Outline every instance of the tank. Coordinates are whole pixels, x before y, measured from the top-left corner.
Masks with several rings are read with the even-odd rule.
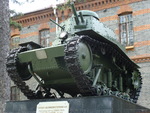
[[[117,40],[115,33],[110,29],[104,26],[99,20],[98,15],[94,12],[87,10],[76,11],[73,3],[71,4],[73,15],[65,21],[59,25],[52,20],[50,20],[59,26],[55,40],[51,47],[43,47],[33,42],[21,43],[19,47],[11,50],[7,58],[7,62],[6,67],[7,67],[8,75],[25,96],[29,99],[56,98],[64,98],[66,93],[73,97],[84,96],[97,96],[114,95],[132,102],[137,102],[141,88],[142,84],[142,80],[141,75],[139,71],[139,66],[134,63],[125,53],[125,49]],[[32,78],[31,77],[35,79],[38,83],[37,89],[32,90],[29,85],[25,82]],[[51,92],[52,88],[56,91],[57,95]]]

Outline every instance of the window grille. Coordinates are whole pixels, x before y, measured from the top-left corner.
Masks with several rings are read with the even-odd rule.
[[[121,44],[125,45],[126,46],[132,46],[134,42],[133,26],[132,14],[130,13],[131,14],[120,15],[119,18],[119,24],[120,36],[120,40]]]
[[[45,30],[41,30],[40,33],[40,44],[45,47],[51,46],[50,45],[50,30],[48,29],[43,29]]]

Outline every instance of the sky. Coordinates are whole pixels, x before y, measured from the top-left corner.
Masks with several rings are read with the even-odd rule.
[[[15,10],[17,12],[26,13],[38,10],[47,8],[51,6],[54,6],[56,4],[62,3],[65,1],[63,0],[34,0],[34,2],[24,2],[27,0],[17,0],[25,3],[21,5],[17,4],[14,3],[10,0],[9,5],[10,9]]]

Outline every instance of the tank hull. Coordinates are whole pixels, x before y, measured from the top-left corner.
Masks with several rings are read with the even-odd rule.
[[[65,67],[64,54],[64,45],[60,45],[62,46],[50,47],[38,49],[36,49],[29,51],[22,52],[18,54],[18,58],[20,63],[30,63],[30,64],[32,68],[33,73],[36,73],[43,81],[44,79],[44,85],[47,86],[53,86],[57,85],[58,86],[64,84],[66,84],[66,88],[68,84],[72,85],[74,84],[73,78],[72,80],[71,76],[67,70],[66,65]]]

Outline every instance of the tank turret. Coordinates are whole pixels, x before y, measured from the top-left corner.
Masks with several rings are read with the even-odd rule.
[[[73,97],[75,97],[79,95],[84,96],[93,96],[110,95],[114,95],[127,100],[134,102],[136,102],[138,98],[142,84],[141,75],[136,64],[130,60],[130,58],[126,55],[124,47],[118,42],[115,34],[112,30],[105,26],[99,20],[98,15],[94,12],[86,10],[76,11],[73,4],[71,4],[73,15],[65,21],[59,25],[52,20],[50,20],[59,26],[58,34],[51,47],[43,47],[37,44],[32,42],[28,42],[20,45],[20,47],[15,49],[11,50],[7,58],[7,65],[6,63],[8,74],[9,76],[20,89],[28,99],[53,98],[58,98],[51,93],[51,89],[55,89],[58,93],[60,97],[65,97],[64,93],[66,93]],[[31,90],[29,85],[24,81],[28,81],[32,76],[39,84],[36,90]]]

